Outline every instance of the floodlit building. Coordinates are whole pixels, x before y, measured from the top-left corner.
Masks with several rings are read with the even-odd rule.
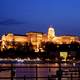
[[[18,35],[11,33],[6,34],[8,35],[3,35],[1,41],[2,41],[1,46],[1,50],[5,49],[5,48],[9,49],[7,48],[13,48],[13,46],[14,42],[16,46],[18,43],[19,43],[23,45],[26,43],[31,43],[32,44],[35,51],[38,52],[39,50],[40,48],[41,50],[41,43],[44,42],[50,41],[56,44],[70,44],[70,43],[75,41],[80,43],[80,38],[77,36],[65,36],[67,35],[61,36],[56,36],[55,31],[55,30],[51,25],[48,30],[48,31],[47,35],[46,33],[38,32],[29,32],[24,35],[20,35],[16,34]]]
[[[48,30],[48,41],[52,41],[53,40],[55,36],[55,32],[54,28],[50,25],[49,29]]]
[[[59,44],[71,44],[71,42],[77,41],[75,42],[79,41],[75,38],[77,38],[77,36],[56,36],[53,40],[54,43]]]
[[[29,44],[31,42],[33,46],[33,49],[34,47],[35,51],[39,51],[40,46],[43,39],[43,33],[39,32],[30,32],[25,34],[28,36],[27,39]]]

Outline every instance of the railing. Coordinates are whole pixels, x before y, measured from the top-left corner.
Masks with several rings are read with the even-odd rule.
[[[31,66],[14,66],[12,63],[11,66],[6,66],[1,68],[3,69],[0,69],[1,70],[0,74],[2,71],[8,71],[9,69],[10,73],[10,76],[9,77],[5,77],[5,75],[2,77],[0,77],[0,80],[80,80],[80,67],[79,66],[77,67],[70,67],[68,66],[64,67],[66,66],[59,68],[61,67],[51,66],[37,66],[39,65]],[[35,69],[35,74],[34,72],[35,76],[28,76],[24,75],[23,77],[17,76],[16,75],[16,71],[13,70],[18,69],[25,69],[23,68],[29,69],[27,68],[31,69]],[[39,71],[38,70],[41,69],[47,69],[48,71],[48,76],[38,76]],[[53,72],[51,70],[55,69],[56,67],[57,69],[55,76],[54,74],[49,74]],[[64,69],[67,68],[67,71],[63,70],[62,69]],[[59,72],[57,75],[57,70]],[[61,71],[61,69],[62,70],[62,74]],[[27,71],[26,72],[27,74]]]

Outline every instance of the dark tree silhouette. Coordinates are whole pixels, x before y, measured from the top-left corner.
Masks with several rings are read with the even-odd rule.
[[[43,58],[48,58],[52,60],[53,59],[55,59],[57,48],[56,44],[55,44],[52,42],[45,42],[47,43],[43,43],[43,48],[45,52],[44,51],[44,55],[43,56],[42,54]]]

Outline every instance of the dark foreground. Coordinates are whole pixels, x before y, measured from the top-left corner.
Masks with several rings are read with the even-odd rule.
[[[11,63],[7,62],[9,63],[0,63],[0,80],[80,80],[80,67],[79,63],[60,63],[62,64],[54,63],[40,63],[40,62],[36,64],[37,63],[29,63],[31,64],[22,62],[13,63],[9,62]]]

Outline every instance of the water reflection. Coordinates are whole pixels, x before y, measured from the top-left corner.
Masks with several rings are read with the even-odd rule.
[[[42,77],[42,78],[37,78],[37,80],[48,80],[48,78],[44,78],[43,77],[47,77],[51,75],[56,75],[56,70],[58,70],[57,66],[58,68],[58,64],[57,63],[53,64],[26,64],[18,63],[13,65],[19,68],[15,68],[15,76],[18,77],[25,77],[23,76],[28,77]],[[29,80],[36,80],[36,78],[31,78],[33,79],[26,79]],[[22,79],[16,79],[19,80],[24,80]],[[25,68],[20,68],[23,67]],[[50,67],[51,67],[51,68],[50,69]],[[53,70],[53,68],[54,68],[54,69]]]
[[[45,77],[52,76],[56,76],[56,71],[57,71],[59,66],[58,63],[52,64],[47,64],[49,63],[45,64],[17,64],[14,66],[23,66],[21,67],[28,66],[24,68],[16,68],[16,77],[25,77],[23,76],[30,77],[37,77],[35,76],[40,77]],[[38,78],[37,80],[48,80],[48,78]],[[36,79],[29,79],[31,80],[35,80]],[[62,64],[62,66],[63,66],[63,65]],[[37,67],[37,68],[36,69],[36,67]]]
[[[48,80],[48,77],[52,76],[56,76],[56,73],[59,68],[59,64],[58,63],[50,64],[49,63],[43,64],[27,64],[23,63],[19,62],[21,63],[13,64],[15,72],[15,77],[25,77],[23,76],[28,77],[38,77],[40,78],[37,78],[37,79],[38,80]],[[71,75],[72,74],[74,75],[72,76],[77,76],[78,77],[79,76],[79,72],[78,71],[76,72],[72,72],[71,74],[71,71],[72,69],[73,71],[76,70],[76,66],[72,66],[74,65],[72,64],[67,63],[69,64],[66,63],[61,63],[61,68],[64,72],[62,76],[64,77],[65,75],[69,77],[70,77],[70,79],[70,80],[71,80]],[[7,73],[7,76],[12,76],[10,74],[10,70],[7,70],[3,71],[3,73],[2,72],[1,70],[0,74],[0,77],[5,76],[5,74],[3,74],[4,73],[8,72]],[[3,66],[11,66],[11,64],[1,64],[0,67]],[[37,80],[34,78],[28,78],[25,80]],[[65,80],[69,79],[69,78],[65,78],[67,79],[63,79],[61,80]],[[22,79],[15,79],[18,80],[24,80]],[[77,78],[74,80],[79,80]],[[51,80],[55,80],[57,79],[53,79]],[[45,78],[43,78],[43,77],[47,77]],[[42,77],[41,79],[40,77],[41,77]],[[3,80],[5,80],[4,78]]]

